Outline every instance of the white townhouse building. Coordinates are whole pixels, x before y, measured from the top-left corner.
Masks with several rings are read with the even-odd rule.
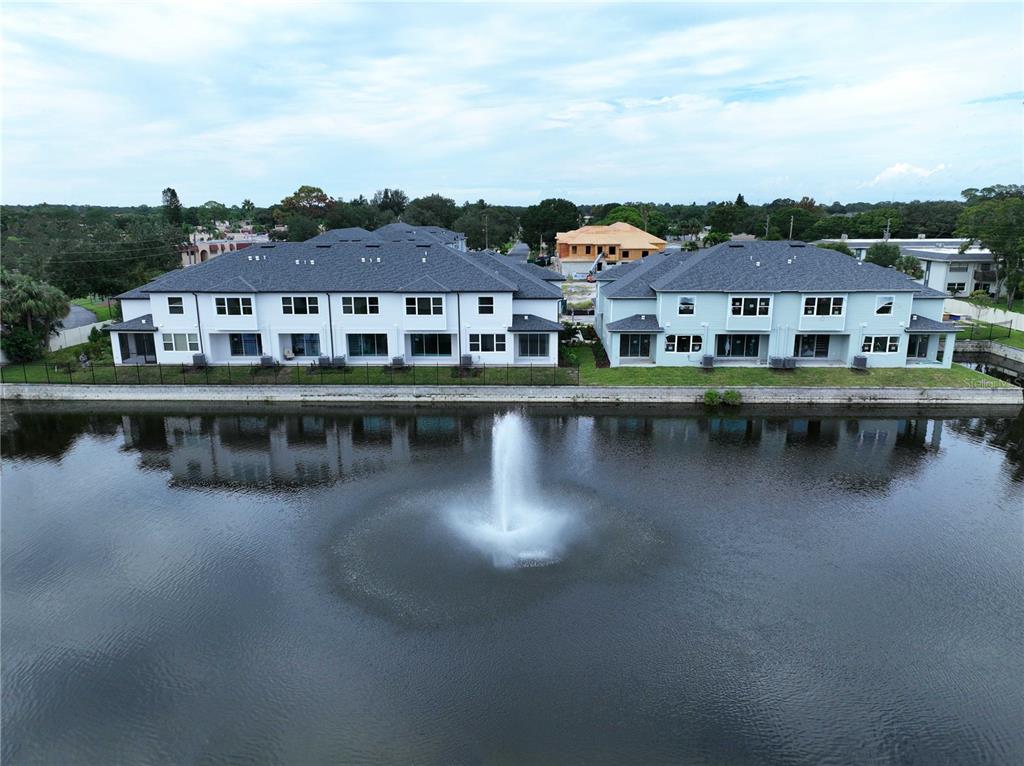
[[[560,302],[559,275],[532,265],[488,253],[464,254],[429,237],[416,241],[387,242],[372,238],[321,235],[303,243],[264,243],[165,275],[120,296],[124,321],[110,326],[115,364],[193,364],[198,353],[210,364],[311,363],[327,357],[354,363],[389,364],[399,357],[406,364],[457,364],[468,356],[476,364],[557,364]]]
[[[956,325],[941,321],[945,294],[928,288],[901,273],[802,242],[734,241],[693,253],[673,251],[652,254],[645,260],[606,271],[598,275],[595,323],[612,365],[718,366],[725,365],[904,367],[910,365],[951,366]]]

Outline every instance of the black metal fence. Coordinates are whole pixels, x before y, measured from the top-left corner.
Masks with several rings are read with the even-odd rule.
[[[315,365],[218,365],[208,366],[140,364],[115,366],[111,363],[46,363],[8,364],[0,368],[0,383],[57,384],[144,385],[446,385],[454,386],[497,385],[563,386],[580,384],[580,366],[480,364],[469,366],[445,365],[347,365],[340,368]]]
[[[995,340],[1008,337],[1012,334],[1012,322],[996,323],[989,323],[977,321],[969,321],[961,324],[957,334],[957,340]]]

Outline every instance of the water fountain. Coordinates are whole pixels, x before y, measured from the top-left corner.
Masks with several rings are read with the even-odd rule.
[[[485,505],[473,508],[457,507],[450,514],[449,520],[456,533],[474,547],[489,556],[494,565],[501,568],[545,565],[558,562],[576,530],[572,515],[545,506],[542,493],[536,491],[537,481],[532,448],[525,420],[517,413],[508,413],[497,418],[492,432],[491,487],[490,508]]]

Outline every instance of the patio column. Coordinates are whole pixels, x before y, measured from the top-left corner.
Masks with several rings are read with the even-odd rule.
[[[941,361],[943,367],[950,368],[952,364],[956,336],[956,332],[946,333],[945,344]]]

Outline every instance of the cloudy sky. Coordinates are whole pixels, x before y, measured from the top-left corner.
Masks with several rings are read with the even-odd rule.
[[[448,5],[172,3],[167,4],[3,5],[2,200],[7,203],[159,204],[161,188],[173,185],[186,205],[205,201],[273,203],[304,183],[346,198],[396,185],[414,196],[437,191],[456,198],[524,205],[552,195],[584,202],[638,199],[683,202],[730,198],[742,191],[750,202],[810,195],[821,201],[956,198],[963,187],[1024,181],[1024,13],[1022,3],[860,4]]]

